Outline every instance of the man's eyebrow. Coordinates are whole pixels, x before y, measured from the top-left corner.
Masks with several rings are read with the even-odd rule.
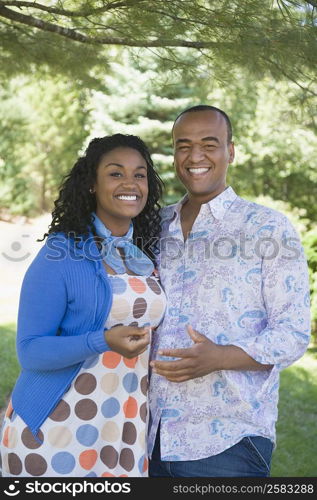
[[[220,142],[218,138],[213,136],[209,136],[201,139],[202,141],[207,142],[211,142],[211,141],[219,143]],[[183,143],[190,143],[193,141],[190,139],[184,138],[180,138],[176,140],[176,144]]]
[[[208,137],[202,138],[202,141],[213,141],[219,143],[219,139],[216,137],[210,136]]]

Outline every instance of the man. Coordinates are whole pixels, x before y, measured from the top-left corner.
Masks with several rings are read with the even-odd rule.
[[[168,305],[163,323],[153,334],[150,386],[150,412],[149,435],[150,476],[199,477],[216,477],[269,476],[272,451],[275,447],[279,376],[279,372],[303,355],[309,343],[310,325],[309,292],[307,264],[297,233],[284,214],[240,198],[226,182],[228,165],[234,161],[231,123],[226,113],[215,107],[202,105],[187,109],[178,116],[173,127],[174,154],[176,173],[188,192],[179,203],[164,208],[162,214],[161,251],[159,261],[160,277],[167,296]]]

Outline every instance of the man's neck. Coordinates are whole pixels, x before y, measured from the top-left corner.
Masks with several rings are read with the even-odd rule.
[[[182,206],[180,214],[181,225],[184,238],[185,242],[200,211],[201,205],[207,203],[222,193],[227,187],[226,185],[221,191],[216,191],[205,196],[199,197],[188,193],[188,198]]]

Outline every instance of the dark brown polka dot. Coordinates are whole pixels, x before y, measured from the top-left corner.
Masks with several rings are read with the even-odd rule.
[[[138,327],[138,322],[136,321],[134,321],[130,323],[129,326]]]
[[[25,457],[25,459],[24,463],[26,471],[33,476],[40,476],[44,474],[46,472],[47,468],[47,463],[45,459],[40,455],[35,453],[31,453]]]
[[[147,278],[146,281],[151,290],[156,294],[159,295],[161,294],[161,289],[157,282],[157,281],[152,278]]]
[[[119,462],[120,464],[125,470],[130,471],[133,469],[134,465],[134,456],[132,450],[128,448],[123,448],[120,454],[120,458]]]
[[[140,407],[139,413],[140,411],[140,416],[143,422],[146,422],[147,411],[147,407],[146,403],[143,403]]]
[[[147,394],[148,384],[148,379],[146,374],[141,380],[140,385],[142,393],[145,395]]]
[[[28,427],[25,427],[23,431],[22,430],[21,438],[23,443],[27,448],[31,449],[35,449],[40,447],[41,445],[34,437]],[[37,436],[43,443],[44,438],[43,433],[39,431]]]
[[[70,406],[63,400],[61,400],[50,415],[49,416],[50,419],[54,421],[60,422],[65,420],[69,417],[70,413]]]
[[[123,323],[119,323],[114,325],[111,327],[113,328],[117,326],[123,326]]]
[[[14,453],[9,453],[8,456],[8,464],[9,472],[14,475],[18,475],[21,474],[22,470],[22,463],[19,457]]]
[[[76,378],[74,385],[75,388],[78,393],[85,395],[92,393],[95,389],[97,384],[96,379],[92,374],[88,373],[83,373]]]
[[[115,467],[117,465],[118,461],[118,452],[111,446],[107,445],[102,448],[100,452],[100,457],[102,461],[105,465],[111,469]]]
[[[133,308],[133,316],[138,319],[139,318],[145,314],[147,307],[147,303],[145,299],[143,298],[137,298],[134,303]]]
[[[97,413],[97,406],[95,402],[90,399],[86,398],[88,399],[83,399],[77,402],[75,406],[75,413],[77,417],[83,420],[89,420],[93,418],[94,418]]]
[[[137,435],[136,429],[134,424],[131,422],[125,422],[123,428],[122,438],[123,442],[124,442],[131,445],[135,443]]]

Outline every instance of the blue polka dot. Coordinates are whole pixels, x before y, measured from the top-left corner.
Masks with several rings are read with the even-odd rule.
[[[85,477],[97,477],[97,474],[96,473],[92,471],[93,472],[89,472]]]
[[[51,464],[54,471],[60,474],[67,474],[71,472],[74,468],[75,466],[75,460],[74,456],[70,453],[66,452],[59,452],[52,457]]]
[[[115,294],[122,294],[126,291],[127,285],[125,281],[123,279],[116,276],[112,278],[111,277],[111,282],[114,295]]]
[[[138,385],[138,378],[136,374],[134,373],[128,373],[124,376],[123,381],[123,385],[125,389],[128,393],[134,392],[137,389]]]
[[[80,444],[84,445],[85,446],[89,446],[93,445],[96,441],[99,433],[96,427],[92,426],[93,425],[85,424],[87,425],[82,425],[78,428],[76,433],[76,437]]]
[[[145,455],[144,455],[139,459],[138,464],[138,468],[141,474],[143,473],[144,462],[145,460]]]
[[[92,367],[96,365],[99,359],[99,355],[97,355],[95,356],[89,357],[84,363],[81,367],[87,369]]]
[[[110,418],[118,414],[120,409],[120,405],[117,399],[113,397],[104,401],[104,402],[101,407],[101,410],[104,417],[109,418]]]

